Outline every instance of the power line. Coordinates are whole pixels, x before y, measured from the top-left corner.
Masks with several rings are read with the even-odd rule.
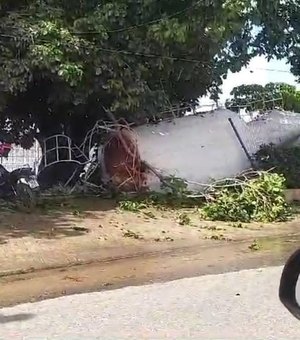
[[[199,0],[193,4],[181,10],[165,16],[142,23],[129,26],[126,27],[113,30],[106,31],[106,33],[115,33],[122,32],[149,25],[156,23],[158,23],[165,20],[170,19],[183,14],[188,11],[198,6],[203,1]],[[71,32],[76,35],[95,34],[101,34],[104,32],[102,31],[84,31],[80,32]]]
[[[122,32],[149,25],[163,21],[167,19],[170,19],[180,15],[198,6],[202,1],[198,1],[193,4],[189,6],[188,6],[182,10],[173,13],[164,17],[162,17],[142,23],[125,27],[123,28],[107,31],[105,32],[108,33],[115,33]],[[90,34],[100,34],[104,32],[96,31],[88,31],[86,32],[72,32],[77,35]]]
[[[209,62],[203,62],[202,60],[196,59],[192,59],[179,56],[170,56],[147,53],[138,52],[126,50],[111,49],[109,48],[96,47],[96,50],[102,51],[104,52],[116,54],[131,55],[142,57],[151,58],[158,58],[167,60],[180,61],[193,63],[198,64],[206,65],[210,68]],[[17,37],[10,35],[8,35],[0,34],[0,37],[15,39]],[[42,39],[38,41],[47,43],[51,40]]]
[[[152,54],[146,54],[132,51],[103,48],[97,48],[100,50],[111,53],[133,55],[144,57],[154,58],[158,58],[174,60],[189,62],[196,63],[200,63],[205,64],[204,62],[198,59],[191,59],[180,57],[175,57],[167,56]],[[290,71],[286,70],[267,68],[250,68],[250,71],[253,70],[271,71],[272,72],[291,73]],[[208,63],[209,62],[205,63],[208,64]],[[238,74],[238,72],[235,73]]]
[[[290,71],[286,70],[277,69],[267,68],[250,68],[250,73],[251,71],[254,72],[251,70],[256,70],[269,71],[274,72],[287,73],[291,73]]]
[[[197,59],[193,59],[176,56],[170,56],[154,54],[149,54],[140,52],[136,52],[127,50],[121,50],[106,48],[97,47],[97,50],[110,53],[117,54],[131,55],[136,56],[148,58],[158,58],[167,60],[180,61],[206,65],[211,68],[211,67],[208,62],[204,62],[201,60]],[[286,70],[275,69],[267,68],[252,68],[248,71],[256,70],[267,71],[275,72],[286,73],[292,74],[290,71]],[[4,35],[0,34],[0,36],[15,38],[14,36]],[[237,75],[240,72],[236,72]]]
[[[209,64],[208,62],[204,62],[198,59],[192,59],[180,57],[176,57],[152,54],[146,54],[144,53],[125,50],[121,50],[105,48],[100,48],[100,47],[96,49],[98,49],[105,52],[112,53],[130,55],[134,55],[142,57],[154,58],[158,58],[165,59],[189,62],[194,63]],[[275,69],[269,68],[251,68],[250,71],[253,70],[258,70],[276,72],[287,73],[292,74],[290,71],[286,70]],[[238,74],[238,72],[235,73]]]
[[[203,61],[194,59],[190,59],[181,57],[175,57],[159,55],[142,53],[130,51],[110,49],[106,48],[97,48],[100,50],[106,52],[123,54],[141,56],[139,57],[158,58],[177,61],[182,61],[194,63],[209,64],[207,63],[203,63]],[[200,0],[187,7],[182,10],[175,12],[167,16],[156,19],[146,22],[114,30],[106,31],[108,33],[122,32],[128,30],[140,27],[145,26],[175,17],[184,13],[198,6],[202,1]],[[250,68],[250,73],[253,69],[274,72],[287,73],[291,74],[291,72],[286,70],[282,70],[266,68]],[[104,32],[96,31],[91,31],[87,32],[71,32],[76,35],[85,34],[99,34]],[[9,37],[16,38],[8,35],[0,34],[0,36],[5,37]]]
[[[114,49],[104,48],[99,47],[98,50],[110,53],[121,54],[129,55],[133,55],[142,57],[155,58],[167,59],[168,60],[181,61],[200,64],[199,63],[203,64],[207,64],[209,67],[209,63],[208,62],[206,63],[198,59],[191,59],[182,57],[168,56],[153,54],[148,54],[137,52],[125,50],[118,50]]]
[[[180,61],[206,65],[210,67],[209,62],[203,62],[202,60],[196,59],[192,59],[179,56],[170,56],[147,53],[137,52],[127,50],[123,50],[113,49],[107,48],[97,47],[97,50],[110,53],[129,55],[133,55],[141,57],[152,58],[157,58],[176,61]],[[272,72],[287,73],[292,74],[290,71],[286,70],[267,68],[260,68],[256,67],[254,68],[252,67],[248,69],[251,73],[254,70],[268,71]],[[3,34],[0,34],[0,37],[12,38],[12,39],[16,38],[15,36]],[[39,40],[42,42],[48,42],[48,40]],[[238,72],[235,73],[238,74]]]

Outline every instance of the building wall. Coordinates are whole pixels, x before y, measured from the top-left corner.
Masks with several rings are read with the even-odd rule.
[[[247,123],[242,120],[237,114],[228,110],[217,110],[213,112],[201,115],[184,117],[176,119],[171,122],[162,122],[156,125],[144,125],[135,129],[137,136],[140,153],[142,158],[164,173],[174,175],[192,182],[207,183],[213,178],[217,179],[232,176],[251,167],[250,163],[240,145],[227,118],[231,118],[250,152],[253,153],[258,150],[259,146],[264,143],[279,143],[300,133],[300,119],[288,117],[277,111],[270,113],[266,119]],[[149,180],[150,188],[159,189],[159,181],[154,176]],[[191,184],[191,189],[201,189],[197,184]]]

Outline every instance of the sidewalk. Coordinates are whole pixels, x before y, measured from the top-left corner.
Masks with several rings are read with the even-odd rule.
[[[22,214],[14,212],[10,215],[1,215],[0,224],[0,277],[17,273],[24,273],[39,270],[64,267],[123,258],[135,257],[157,252],[166,252],[187,247],[214,247],[220,242],[224,244],[244,241],[246,249],[256,239],[267,238],[267,240],[262,239],[263,247],[274,248],[273,242],[278,237],[292,237],[296,242],[300,236],[300,225],[299,220],[281,224],[271,224],[267,225],[255,224],[247,225],[242,227],[237,224],[201,221],[198,215],[192,216],[192,224],[183,226],[178,224],[176,213],[172,211],[155,211],[155,218],[150,218],[144,213],[137,213],[119,212],[113,207],[105,206],[106,202],[97,201],[94,208],[89,204],[89,211],[79,212],[72,210],[48,214]],[[298,247],[297,241],[294,247]]]
[[[164,253],[178,249],[198,246],[206,248],[209,247],[215,247],[220,243],[229,245],[233,242],[246,243],[245,250],[256,239],[258,243],[262,243],[263,247],[267,247],[272,250],[274,240],[282,238],[294,239],[295,245],[295,249],[298,245],[297,240],[300,239],[300,224],[296,223],[291,223],[284,229],[264,228],[243,234],[238,234],[230,241],[188,238],[176,240],[173,242],[157,242],[145,240],[134,240],[120,239],[119,242],[110,242],[102,241],[84,236],[75,237],[56,240],[39,240],[32,238],[16,239],[6,244],[0,244],[0,277],[14,274],[18,274],[46,269],[56,268],[60,268],[82,264],[87,264],[95,262],[103,262],[120,259],[136,257],[158,253]]]

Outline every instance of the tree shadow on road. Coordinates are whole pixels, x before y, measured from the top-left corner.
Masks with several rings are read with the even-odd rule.
[[[35,315],[34,314],[26,313],[19,313],[21,314],[8,315],[4,315],[0,314],[0,324],[4,324],[14,322],[26,321],[31,319],[35,317]]]
[[[40,202],[35,210],[28,213],[17,211],[10,208],[0,212],[0,244],[5,244],[9,239],[16,238],[30,237],[40,239],[58,239],[66,237],[80,236],[85,235],[90,231],[85,227],[85,223],[98,225],[104,215],[115,210],[116,202],[112,200],[106,200],[97,198],[75,199],[65,198],[63,199],[54,199]]]

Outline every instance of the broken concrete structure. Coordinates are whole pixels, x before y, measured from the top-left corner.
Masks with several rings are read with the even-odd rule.
[[[198,183],[207,184],[212,179],[219,179],[236,175],[242,171],[249,169],[251,165],[233,129],[228,120],[230,117],[250,154],[255,153],[262,144],[274,143],[276,144],[295,139],[300,136],[300,114],[290,114],[274,110],[260,118],[248,123],[243,120],[234,112],[221,109],[210,113],[174,119],[170,122],[164,121],[154,125],[143,125],[135,129],[139,151],[142,159],[147,161],[164,175],[173,175],[189,181],[190,189],[195,190],[202,190]],[[148,175],[147,186],[153,190],[159,190],[160,182],[156,176]]]
[[[186,116],[169,121],[165,120],[156,124],[148,124],[137,127],[132,130],[125,122],[121,126],[108,129],[106,141],[98,151],[98,162],[101,166],[101,180],[106,183],[125,191],[139,191],[143,189],[160,190],[160,181],[158,175],[168,176],[172,175],[187,181],[191,190],[200,190],[213,179],[220,179],[234,176],[243,171],[251,168],[251,163],[243,148],[242,142],[250,155],[256,152],[262,144],[290,142],[296,141],[300,135],[300,114],[286,113],[274,110],[247,123],[237,114],[231,111],[223,109],[219,109],[212,112]],[[66,150],[71,154],[74,148]],[[153,169],[149,170],[149,164]],[[237,139],[239,134],[241,140]]]

